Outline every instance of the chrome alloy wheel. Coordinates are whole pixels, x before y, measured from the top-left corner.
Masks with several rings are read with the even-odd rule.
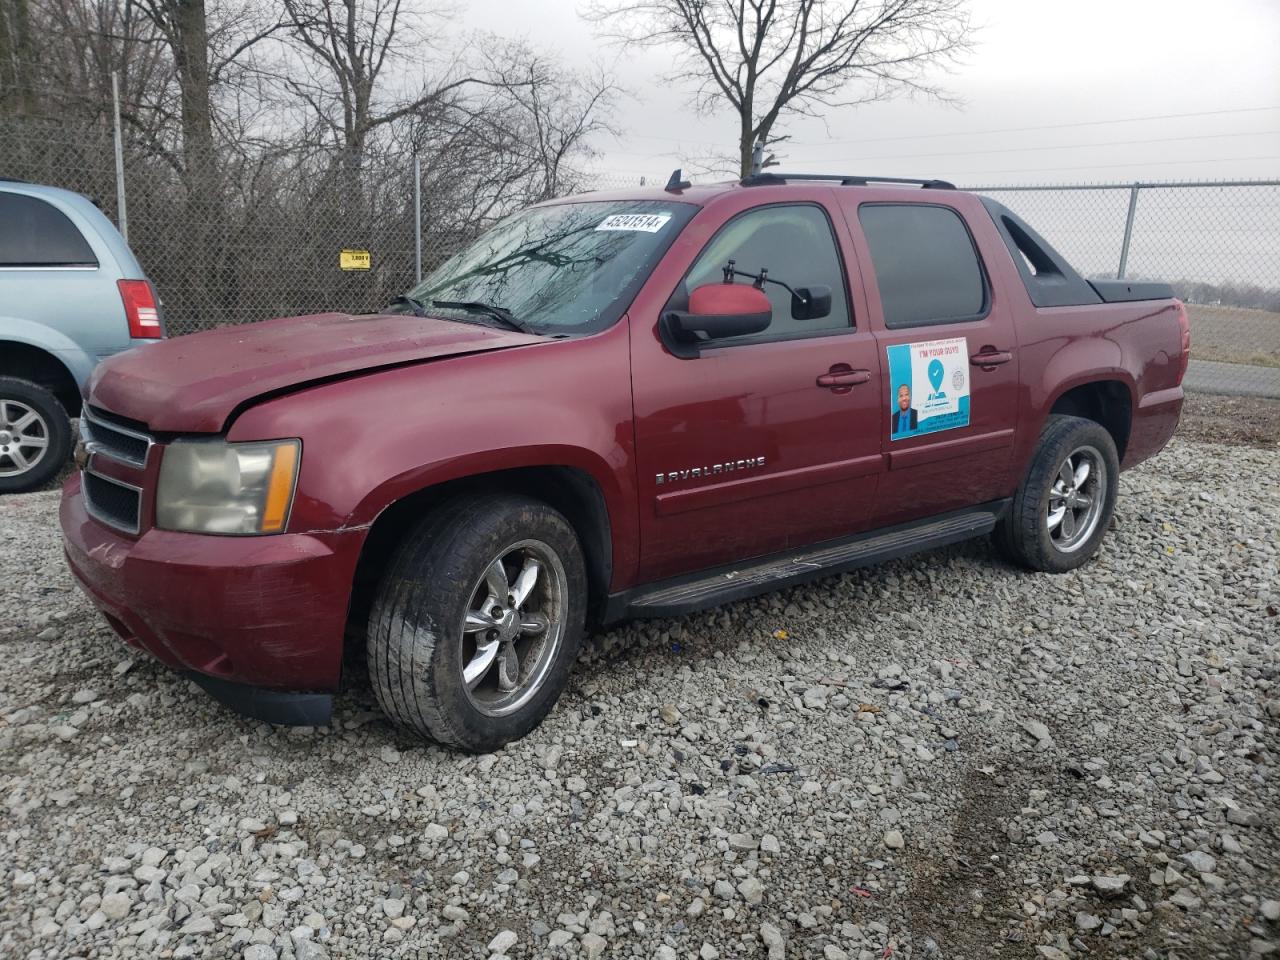
[[[1073,552],[1087,542],[1094,532],[1103,513],[1108,481],[1105,462],[1100,452],[1092,446],[1083,446],[1071,452],[1062,463],[1050,489],[1045,517],[1045,522],[1052,546],[1064,553]]]
[[[522,708],[541,687],[555,661],[565,633],[564,614],[567,602],[567,577],[561,560],[547,544],[536,540],[523,540],[504,549],[488,566],[473,590],[461,628],[463,686],[471,702],[480,712],[490,716],[503,716]]]
[[[0,398],[0,477],[13,477],[27,473],[43,460],[50,443],[50,427],[38,411],[18,400]]]

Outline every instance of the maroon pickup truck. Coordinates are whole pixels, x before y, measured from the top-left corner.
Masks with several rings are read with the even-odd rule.
[[[992,532],[1000,550],[1031,569],[1059,573],[1084,563],[1097,549],[1111,519],[1120,473],[1162,449],[1178,424],[1189,348],[1188,316],[1166,285],[1085,280],[1032,228],[1000,204],[938,182],[762,174],[729,184],[591,194],[538,205],[504,220],[378,314],[293,317],[177,338],[103,362],[87,391],[77,474],[64,488],[61,521],[70,569],[124,640],[190,676],[216,697],[263,720],[326,723],[349,637],[364,643],[375,694],[391,718],[447,745],[486,751],[532,730],[561,694],[585,630],[626,618],[675,616],[831,573]]]

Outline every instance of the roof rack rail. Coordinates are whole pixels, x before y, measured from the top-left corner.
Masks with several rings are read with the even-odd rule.
[[[864,186],[875,183],[916,185],[924,189],[957,189],[953,183],[938,179],[923,179],[862,175],[822,174],[796,174],[765,172],[744,177],[740,182],[742,186],[759,186],[786,183],[792,181],[837,181],[843,186]]]

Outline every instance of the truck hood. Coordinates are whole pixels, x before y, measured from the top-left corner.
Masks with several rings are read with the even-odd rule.
[[[96,369],[88,387],[89,402],[110,412],[145,423],[156,432],[219,432],[237,409],[257,398],[369,370],[546,342],[544,338],[472,324],[404,315],[355,315],[332,313],[271,320],[255,324],[222,328],[137,347],[102,362]]]

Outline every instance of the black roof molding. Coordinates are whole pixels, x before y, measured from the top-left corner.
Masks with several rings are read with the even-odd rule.
[[[873,184],[894,184],[913,185],[925,189],[941,189],[952,190],[957,189],[953,183],[938,179],[923,179],[862,175],[834,174],[799,174],[765,172],[743,177],[739,183],[743,186],[757,186],[783,184],[794,181],[835,181],[844,186],[865,186]]]
[[[1108,280],[1099,279],[1088,281],[1104,302],[1111,303],[1150,300],[1172,299],[1176,294],[1171,285],[1165,282],[1149,281],[1136,282],[1122,279]]]
[[[979,198],[995,224],[1014,262],[1032,303],[1037,307],[1051,307],[1102,303],[1097,290],[1087,281],[1040,235],[1007,207],[987,195]]]

